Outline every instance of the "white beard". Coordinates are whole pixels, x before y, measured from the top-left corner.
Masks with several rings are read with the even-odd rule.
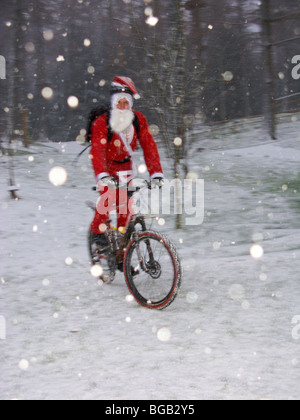
[[[110,121],[110,125],[113,131],[119,134],[127,130],[133,122],[134,118],[134,113],[130,110],[125,110],[113,109],[112,111],[111,109]]]

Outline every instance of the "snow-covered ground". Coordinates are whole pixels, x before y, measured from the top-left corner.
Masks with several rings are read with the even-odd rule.
[[[76,143],[35,145],[28,153],[15,156],[16,179],[20,186],[20,201],[10,201],[7,189],[8,160],[1,156],[0,201],[0,249],[1,261],[0,284],[0,399],[290,399],[298,399],[300,395],[300,200],[300,116],[286,116],[279,125],[278,142],[267,141],[257,127],[248,122],[243,126],[232,124],[213,132],[194,134],[199,141],[192,143],[191,169],[205,180],[205,219],[202,225],[174,232],[174,219],[168,216],[163,231],[175,242],[182,257],[185,274],[181,291],[176,301],[166,311],[150,311],[127,299],[128,293],[123,277],[119,274],[112,285],[101,285],[91,276],[86,245],[86,232],[92,216],[84,201],[96,198],[90,188],[93,184],[93,175],[86,154],[76,167],[71,164],[80,148]],[[61,187],[52,186],[48,178],[50,170],[57,165],[65,167],[69,180]],[[259,243],[265,255],[258,260],[250,255],[250,248]],[[171,166],[164,158],[164,167]]]

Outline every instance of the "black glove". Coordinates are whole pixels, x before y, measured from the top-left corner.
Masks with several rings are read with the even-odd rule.
[[[156,177],[151,180],[151,189],[153,189],[157,188],[157,187],[161,189],[163,187],[164,183],[164,178],[162,177]]]
[[[101,181],[102,185],[106,186],[112,189],[117,189],[118,187],[118,179],[114,177],[110,176],[106,176],[102,178],[101,177],[100,183]]]

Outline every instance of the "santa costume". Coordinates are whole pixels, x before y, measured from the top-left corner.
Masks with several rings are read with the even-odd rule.
[[[126,229],[133,203],[128,198],[126,190],[117,191],[111,188],[115,178],[123,185],[130,182],[136,174],[134,166],[134,154],[139,142],[144,152],[145,162],[151,178],[160,180],[164,177],[157,145],[150,131],[146,117],[140,112],[133,110],[133,100],[139,98],[137,90],[132,80],[127,77],[115,77],[111,87],[111,111],[107,114],[103,114],[93,122],[91,141],[92,145],[91,158],[97,182],[100,187],[102,197],[99,201],[94,219],[91,226],[91,230],[94,235],[102,235],[114,203],[111,197],[115,197],[117,202],[118,224],[120,231]],[[119,103],[125,98],[129,104],[129,109],[119,109]],[[108,135],[109,129],[112,134]]]

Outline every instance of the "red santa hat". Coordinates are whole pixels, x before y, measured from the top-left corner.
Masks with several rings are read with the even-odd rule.
[[[112,83],[111,90],[111,94],[122,93],[128,93],[133,96],[134,99],[140,99],[140,96],[131,78],[122,76],[118,76],[116,77],[115,77]]]

